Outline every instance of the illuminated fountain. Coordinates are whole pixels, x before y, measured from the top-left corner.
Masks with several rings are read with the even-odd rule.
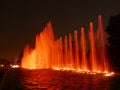
[[[92,22],[90,22],[90,28],[88,32],[88,35],[89,45],[87,45],[87,41],[85,37],[85,32],[83,27],[81,28],[80,33],[80,39],[78,39],[78,36],[79,34],[77,30],[74,31],[74,35],[73,38],[71,34],[68,35],[70,36],[66,36],[63,38],[61,37],[55,41],[53,31],[50,21],[43,30],[43,31],[36,35],[36,37],[35,48],[30,48],[29,45],[26,46],[24,50],[21,66],[23,67],[21,68],[34,69],[46,69],[65,70],[70,70],[78,72],[101,73],[108,73],[109,71],[108,60],[105,45],[106,40],[105,33],[103,29],[101,16],[99,14],[98,19],[98,28],[97,32],[94,32],[94,27]]]

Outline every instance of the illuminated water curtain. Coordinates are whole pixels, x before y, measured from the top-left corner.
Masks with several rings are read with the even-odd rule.
[[[91,21],[90,23],[88,33],[87,32],[88,38],[86,38],[84,27],[82,27],[80,31],[76,30],[75,29],[73,37],[70,33],[69,35],[64,37],[65,38],[60,37],[60,38],[56,40],[54,39],[54,35],[51,23],[49,22],[43,30],[43,31],[36,35],[35,48],[30,48],[29,45],[26,46],[24,50],[21,67],[22,66],[23,68],[32,69],[47,69],[66,70],[73,70],[91,72],[108,72],[109,70],[108,56],[107,55],[105,43],[106,43],[106,37],[105,33],[103,29],[101,16],[99,14],[98,19],[98,27],[96,32],[95,32],[93,23]],[[81,37],[79,38],[78,39],[78,34]]]

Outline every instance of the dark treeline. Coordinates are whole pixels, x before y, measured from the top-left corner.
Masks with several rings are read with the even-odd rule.
[[[114,16],[111,16],[109,20],[109,24],[106,29],[106,31],[108,35],[108,43],[109,43],[107,47],[108,51],[108,53],[110,60],[111,66],[114,67],[115,70],[119,70],[120,72],[120,14],[118,14]]]

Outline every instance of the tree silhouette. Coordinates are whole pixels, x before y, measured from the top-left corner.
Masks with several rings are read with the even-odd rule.
[[[118,67],[116,68],[120,67],[120,14],[113,16],[111,16],[109,20],[109,24],[107,28],[106,29],[107,34],[108,32],[108,44],[109,42],[108,47],[108,52],[112,65]]]

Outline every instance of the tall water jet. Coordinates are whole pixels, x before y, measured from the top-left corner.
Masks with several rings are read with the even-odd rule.
[[[72,37],[70,33],[69,36],[69,58],[70,62],[69,60],[70,64],[70,68],[73,68],[74,67],[73,62],[73,54],[72,45],[73,47],[72,42]]]
[[[59,42],[60,50],[59,48],[60,56],[60,65],[61,67],[60,68],[64,67],[63,66],[63,48],[62,37],[60,37]]]
[[[55,57],[54,55],[55,59],[54,61],[55,65],[53,66],[58,67],[59,67],[59,63],[60,65],[59,60],[60,62],[59,57],[60,59],[59,54],[60,56],[59,51],[59,41],[58,39],[55,43],[55,47],[53,48],[57,49],[55,51]]]
[[[97,71],[97,61],[96,63],[97,60],[96,55],[96,51],[95,40],[95,36],[93,30],[93,24],[94,23],[90,22],[90,28],[89,33],[90,47],[90,57],[91,65],[91,69],[93,72]]]
[[[74,36],[75,46],[75,61],[76,69],[80,69],[79,56],[79,54],[78,49],[79,51],[78,44],[78,37],[76,29],[74,32]]]
[[[103,70],[108,71],[108,57],[106,51],[106,47],[105,42],[106,44],[106,38],[104,30],[103,32],[103,28],[101,16],[100,14],[98,17],[98,25],[97,36],[98,46],[97,50],[98,48],[98,57],[101,64],[99,65],[102,65],[98,67],[103,71]],[[101,67],[103,68],[100,68]]]
[[[86,50],[87,52],[86,47],[87,49],[85,36],[84,28],[82,26],[81,31],[81,40],[80,45],[81,43],[81,50],[82,54],[81,57],[82,55],[82,59],[81,66],[82,70],[88,70],[87,65]]]
[[[67,64],[68,60],[68,45],[67,36],[65,36],[64,41],[64,64],[65,68],[69,66],[67,65],[68,63]]]

